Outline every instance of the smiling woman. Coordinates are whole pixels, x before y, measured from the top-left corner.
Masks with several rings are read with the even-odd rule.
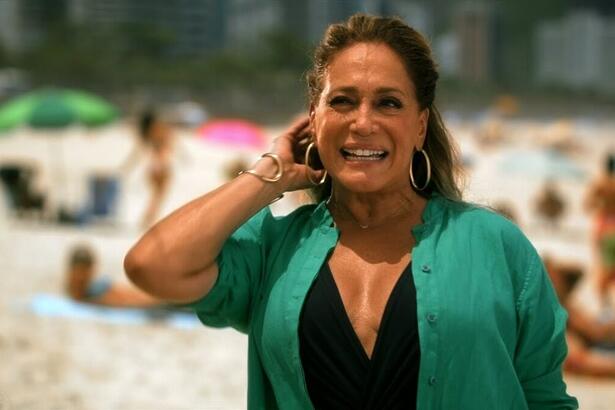
[[[204,324],[217,327],[231,326],[249,334],[249,408],[294,409],[325,408],[356,409],[408,408],[431,409],[577,409],[577,401],[567,394],[560,367],[567,351],[564,333],[566,314],[558,302],[536,251],[514,224],[492,212],[463,202],[457,182],[457,157],[434,103],[437,74],[428,45],[421,35],[398,19],[356,15],[343,24],[331,25],[316,51],[313,68],[308,77],[310,96],[309,117],[296,121],[250,169],[225,185],[185,205],[150,229],[125,257],[126,274],[139,286],[159,297],[190,304]],[[313,187],[319,183],[315,204],[304,206],[285,217],[274,218],[266,206],[285,192]]]
[[[426,132],[429,113],[429,108],[421,109],[415,97],[414,87],[400,59],[391,48],[384,44],[374,43],[359,43],[345,48],[332,58],[326,72],[321,80],[323,89],[318,100],[311,106],[310,113],[315,142],[325,169],[336,181],[334,196],[336,201],[347,203],[340,196],[355,193],[369,193],[378,191],[382,194],[409,190],[408,175],[411,159],[410,152],[422,150]]]

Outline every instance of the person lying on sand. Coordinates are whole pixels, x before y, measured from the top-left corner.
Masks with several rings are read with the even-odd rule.
[[[573,264],[568,264],[556,261],[549,257],[544,257],[543,260],[548,273],[552,281],[560,302],[568,312],[568,318],[566,336],[568,347],[568,355],[564,363],[564,369],[570,372],[585,375],[615,378],[615,320],[606,321],[600,320],[575,306],[571,301],[570,296],[578,283],[582,275],[582,268]]]
[[[89,246],[81,244],[76,246],[69,252],[68,265],[65,277],[65,289],[68,296],[75,301],[101,305],[120,307],[158,307],[164,305],[161,301],[131,285],[115,283],[108,277],[96,277],[96,258],[94,252]]]

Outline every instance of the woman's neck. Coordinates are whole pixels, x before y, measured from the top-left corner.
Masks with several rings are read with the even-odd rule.
[[[386,226],[392,223],[397,224],[401,221],[407,220],[416,224],[421,222],[421,216],[428,200],[419,195],[410,188],[386,192],[370,193],[355,193],[334,186],[327,205],[337,224],[346,223],[357,226],[363,229],[369,229]]]

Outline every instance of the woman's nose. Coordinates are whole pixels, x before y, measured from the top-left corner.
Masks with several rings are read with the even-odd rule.
[[[361,104],[355,112],[355,117],[352,122],[350,126],[350,131],[355,133],[360,136],[365,137],[369,136],[375,132],[377,127],[373,120],[373,114],[371,108],[368,104]]]

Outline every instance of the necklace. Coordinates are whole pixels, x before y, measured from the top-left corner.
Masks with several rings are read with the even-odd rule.
[[[354,223],[360,227],[362,229],[366,229],[370,228],[370,224],[364,224],[360,223],[350,211],[344,209],[343,213],[348,214]],[[340,213],[340,209],[337,204],[337,201],[333,201],[333,206],[336,212]],[[396,217],[402,215],[403,211],[394,215],[387,219],[391,219]],[[328,206],[331,202],[332,197],[331,196],[327,199],[326,203]],[[371,227],[374,227],[374,225],[371,225]],[[385,223],[383,222],[383,223],[379,225],[381,225]]]

